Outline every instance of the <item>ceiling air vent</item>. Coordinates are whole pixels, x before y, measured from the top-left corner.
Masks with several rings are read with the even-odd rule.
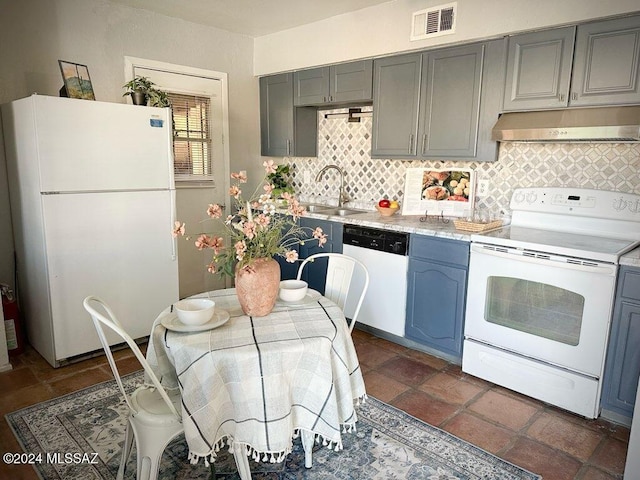
[[[410,41],[422,40],[431,37],[455,33],[455,27],[457,6],[457,2],[455,2],[414,12],[412,16],[412,27]]]

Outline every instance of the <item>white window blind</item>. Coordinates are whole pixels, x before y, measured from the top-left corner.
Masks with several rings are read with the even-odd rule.
[[[210,106],[210,98],[198,96],[173,93],[167,92],[171,104],[173,119],[173,127],[174,133],[173,138],[175,181],[213,181],[212,161],[211,157]]]

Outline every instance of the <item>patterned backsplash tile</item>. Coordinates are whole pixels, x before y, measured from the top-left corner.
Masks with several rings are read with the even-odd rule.
[[[301,198],[311,200],[318,198],[337,200],[340,180],[336,170],[329,170],[319,182],[315,181],[316,176],[327,164],[336,164],[345,171],[345,190],[357,206],[371,208],[383,196],[403,202],[404,176],[407,168],[472,168],[476,173],[476,178],[489,181],[488,195],[476,198],[476,208],[484,208],[508,214],[510,198],[515,188],[541,186],[590,188],[640,194],[640,144],[588,143],[583,144],[539,143],[501,143],[497,162],[469,162],[374,159],[370,158],[372,123],[372,116],[363,116],[360,122],[349,122],[342,116],[324,117],[329,113],[346,113],[347,109],[318,111],[318,158],[285,158],[293,167],[293,185]],[[367,112],[373,110],[371,106],[362,108]]]

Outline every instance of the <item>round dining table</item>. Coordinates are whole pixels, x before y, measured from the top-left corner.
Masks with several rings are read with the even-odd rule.
[[[209,298],[215,301],[215,313],[209,323],[198,327],[189,327],[178,321],[173,305],[161,313],[153,324],[147,351],[147,361],[166,389],[180,388],[182,398],[182,416],[190,460],[193,464],[202,458],[213,463],[220,448],[227,446],[233,451],[241,478],[250,479],[248,460],[280,462],[292,451],[294,437],[302,436],[307,467],[311,467],[311,447],[314,441],[320,442],[337,451],[342,450],[342,434],[354,430],[357,419],[355,406],[366,398],[365,386],[355,349],[343,312],[334,302],[312,290],[300,302],[285,302],[278,300],[272,312],[265,317],[254,317],[243,314],[234,288],[202,293],[193,298]]]

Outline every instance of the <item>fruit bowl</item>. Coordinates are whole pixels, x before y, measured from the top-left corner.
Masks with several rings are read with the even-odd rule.
[[[381,215],[384,216],[391,216],[395,214],[399,209],[399,207],[381,207],[378,205],[376,205],[376,208]]]

